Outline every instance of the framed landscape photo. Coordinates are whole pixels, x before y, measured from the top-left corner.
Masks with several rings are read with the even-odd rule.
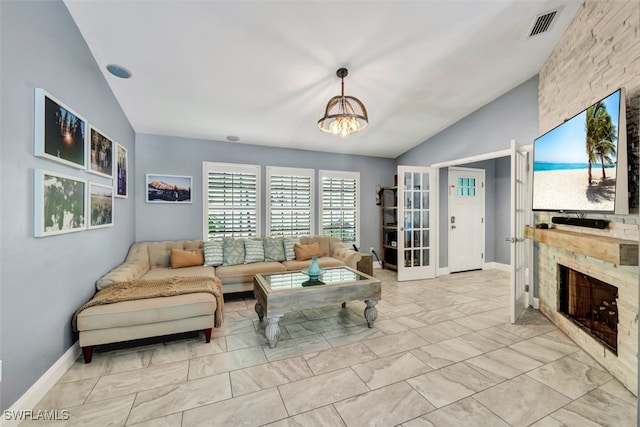
[[[41,237],[85,230],[86,226],[86,206],[87,182],[83,179],[37,169],[34,176],[34,237]]]
[[[111,179],[113,175],[113,163],[114,143],[111,139],[107,137],[101,132],[92,126],[90,126],[89,137],[89,148],[87,152],[87,170],[92,173],[103,176]]]
[[[59,162],[72,167],[82,169],[86,169],[86,138],[87,122],[81,117],[41,88],[35,88],[35,128],[34,155]]]
[[[88,228],[91,229],[113,226],[113,200],[114,194],[113,187],[90,182],[89,185],[89,217]]]
[[[128,156],[127,149],[116,142],[115,150],[116,156],[115,181],[114,180],[115,191],[115,197],[124,198],[128,198]]]
[[[179,204],[186,203],[192,203],[191,191],[192,187],[192,176],[163,175],[155,174],[146,174],[146,199],[147,203],[175,203]]]

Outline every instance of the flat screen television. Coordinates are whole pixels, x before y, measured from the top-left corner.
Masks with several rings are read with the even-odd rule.
[[[628,191],[625,94],[622,87],[546,133],[535,139],[533,155],[533,201],[532,206],[534,211],[552,211],[585,213],[590,212],[605,213],[628,214]]]

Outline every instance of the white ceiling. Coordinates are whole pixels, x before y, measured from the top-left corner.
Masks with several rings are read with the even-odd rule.
[[[331,1],[202,1],[180,0],[160,1],[106,0],[98,1],[64,0],[135,132],[224,141],[229,134],[241,137],[237,144],[251,144],[395,158],[538,73],[583,2],[579,0],[515,0]],[[320,131],[317,126],[329,98],[340,93],[340,81],[334,73],[343,65],[350,70],[345,82],[345,94],[360,98],[369,112],[369,128],[344,139]],[[550,31],[528,39],[527,35],[536,16],[562,6]],[[111,62],[128,68],[134,76],[126,81],[110,75],[105,68]]]

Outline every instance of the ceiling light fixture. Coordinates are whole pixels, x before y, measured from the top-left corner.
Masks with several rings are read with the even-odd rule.
[[[348,74],[347,68],[339,68],[336,73],[338,77],[342,79],[341,86],[342,90],[341,95],[332,97],[327,104],[324,116],[318,122],[318,126],[322,131],[345,137],[352,133],[363,130],[368,124],[368,118],[366,109],[362,102],[353,96],[344,96],[344,79]]]

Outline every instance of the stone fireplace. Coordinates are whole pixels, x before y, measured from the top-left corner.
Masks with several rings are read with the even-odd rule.
[[[525,235],[536,242],[538,257],[537,281],[539,288],[539,308],[553,323],[637,396],[638,304],[638,224],[611,223],[607,230],[592,230],[581,227],[559,226],[548,230],[528,228]],[[538,212],[537,221],[550,222],[550,214]]]
[[[558,286],[559,292],[558,311],[570,319],[585,331],[598,340],[617,355],[618,307],[617,303],[618,295],[617,287],[566,266],[558,265]]]

